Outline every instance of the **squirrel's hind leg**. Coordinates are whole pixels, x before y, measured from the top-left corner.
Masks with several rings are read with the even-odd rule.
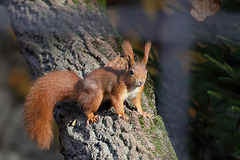
[[[84,108],[84,112],[87,117],[87,124],[88,126],[89,122],[94,123],[98,121],[98,116],[93,114],[99,109],[99,108],[102,102],[103,98],[103,94],[99,91],[100,92],[95,92],[93,93],[92,91],[92,95],[87,97],[89,98],[84,102],[84,106],[86,106],[82,108]]]

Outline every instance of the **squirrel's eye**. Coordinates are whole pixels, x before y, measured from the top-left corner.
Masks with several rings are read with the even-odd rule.
[[[131,69],[130,74],[133,75],[134,73],[133,69],[132,71]]]

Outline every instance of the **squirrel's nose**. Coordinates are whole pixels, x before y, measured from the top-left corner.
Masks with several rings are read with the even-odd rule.
[[[141,86],[144,82],[145,81],[140,81],[137,83]]]

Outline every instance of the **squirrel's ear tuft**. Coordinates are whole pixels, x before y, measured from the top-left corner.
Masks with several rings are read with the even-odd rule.
[[[128,55],[130,58],[130,64],[131,66],[135,63],[134,58],[133,48],[132,47],[130,43],[128,42],[130,41],[124,41],[122,45],[122,50],[123,48],[124,55]]]
[[[144,55],[144,59],[142,61],[143,64],[146,65],[148,60],[148,56],[151,48],[151,41],[149,41],[145,43]]]

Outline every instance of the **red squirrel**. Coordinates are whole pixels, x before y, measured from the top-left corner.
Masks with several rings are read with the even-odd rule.
[[[151,46],[151,42],[147,42],[145,45],[144,57],[141,62],[135,62],[132,48],[129,42],[125,41],[122,46],[125,56],[128,57],[129,63],[129,67],[125,67],[128,69],[123,69],[123,67],[113,67],[118,65],[114,63],[114,60],[108,63],[105,67],[95,70],[89,74],[83,79],[79,78],[76,74],[70,71],[53,71],[48,73],[37,79],[29,91],[29,93],[26,97],[26,101],[24,107],[24,123],[27,133],[33,141],[37,144],[40,149],[49,149],[53,136],[52,130],[53,110],[56,103],[68,99],[77,101],[87,118],[87,124],[97,122],[98,116],[94,114],[105,100],[110,100],[119,118],[127,120],[129,119],[124,113],[123,103],[125,99],[130,99],[137,109],[139,113],[146,117],[151,117],[149,114],[142,111],[141,102],[141,94],[142,94],[147,75],[146,65],[148,60],[148,56]]]
[[[105,67],[108,66],[110,66],[119,67],[127,70],[128,69],[132,66],[133,66],[135,62],[134,60],[134,56],[133,49],[131,45],[128,41],[125,41],[122,45],[123,50],[124,54],[123,56],[118,56],[106,64]],[[136,97],[131,99],[132,104],[134,105],[139,113],[145,117],[147,117],[151,118],[151,115],[147,113],[142,110],[141,101],[141,96],[144,89],[144,84],[138,88],[139,92],[136,96]],[[144,51],[145,55],[150,52],[151,46],[151,42],[147,42],[145,45],[145,49]]]

